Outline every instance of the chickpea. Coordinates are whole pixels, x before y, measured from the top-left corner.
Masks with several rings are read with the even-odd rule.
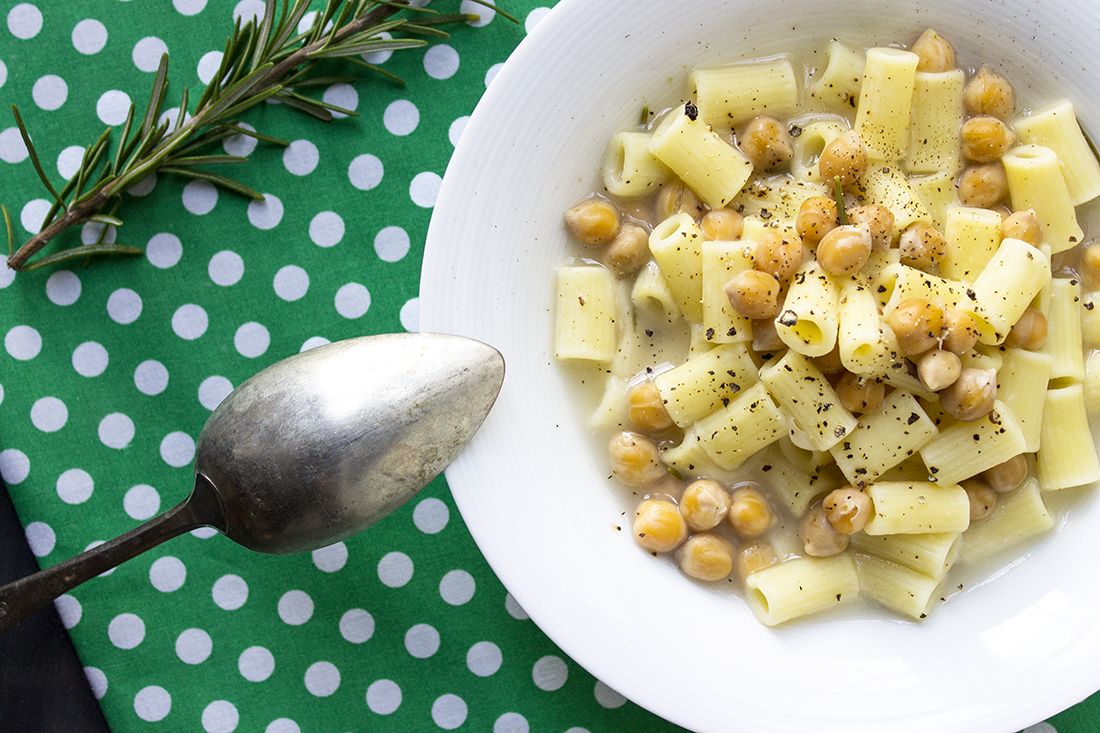
[[[817,249],[818,262],[824,271],[831,275],[850,275],[856,273],[866,264],[872,250],[872,240],[869,228],[866,224],[839,226],[828,233],[820,242]]]
[[[858,136],[852,131],[835,139],[825,147],[819,157],[819,168],[822,179],[828,183],[839,177],[842,187],[846,190],[853,190],[857,188],[863,175],[867,171],[868,159],[865,150]]]
[[[959,200],[962,205],[983,208],[990,208],[1006,198],[1008,191],[1007,179],[1003,166],[1000,162],[968,167],[962,174],[959,180]]]
[[[939,349],[933,349],[920,356],[917,362],[918,375],[922,383],[929,389],[937,392],[951,385],[959,378],[962,369],[960,357],[950,351]]]
[[[788,164],[793,156],[793,143],[785,125],[777,119],[766,116],[759,116],[750,121],[746,126],[739,138],[741,150],[750,161],[755,171],[771,171]]]
[[[574,237],[585,244],[592,246],[607,244],[617,235],[620,225],[619,211],[610,203],[602,199],[593,197],[579,203],[565,212],[564,217],[565,224]]]
[[[633,224],[627,223],[622,226],[619,232],[608,246],[605,255],[605,262],[609,268],[619,276],[629,276],[638,271],[648,260],[650,256],[648,245],[649,235],[643,228]]]
[[[656,386],[651,382],[646,381],[639,384],[632,388],[627,395],[628,401],[628,416],[632,424],[640,430],[647,432],[657,432],[667,429],[672,426],[673,422],[667,411],[663,400]]]
[[[676,506],[670,501],[662,499],[649,499],[641,501],[636,509],[633,529],[635,540],[642,548],[655,553],[665,553],[673,551],[687,538],[688,530],[685,521]]]
[[[927,300],[918,298],[910,298],[899,304],[885,319],[887,324],[895,334],[900,348],[906,356],[915,356],[937,346],[943,328],[944,314],[941,308]]]
[[[1003,203],[992,208],[1000,217],[1002,223],[1013,213],[1009,207]],[[1002,234],[1002,239],[1004,238]]]
[[[719,482],[708,479],[700,479],[689,484],[685,489],[680,499],[679,508],[691,530],[698,531],[713,529],[726,517],[731,503],[730,495]]]
[[[775,517],[763,493],[752,484],[740,486],[733,491],[727,516],[729,523],[739,536],[746,538],[755,538],[765,533],[774,523]]]
[[[786,346],[779,336],[772,318],[752,320],[752,331],[753,337],[752,350],[759,353],[782,351]]]
[[[1029,471],[1027,457],[1024,453],[1018,455],[985,471],[982,475],[986,483],[997,493],[1008,493],[1018,488],[1026,480]]]
[[[663,186],[657,197],[655,211],[658,221],[663,220],[675,213],[686,213],[697,219],[706,212],[706,207],[699,200],[692,190],[680,183],[668,183]]]
[[[1100,285],[1100,245],[1090,244],[1083,249],[1079,268],[1081,277],[1086,287],[1091,290],[1097,289]]]
[[[690,577],[700,580],[714,582],[728,577],[733,570],[735,549],[731,542],[715,534],[705,533],[691,536],[678,551],[678,557],[681,570]]]
[[[967,84],[964,90],[964,103],[968,113],[972,115],[989,115],[1006,121],[1015,110],[1015,100],[1013,88],[1006,78],[986,67],[982,67]]]
[[[852,208],[847,211],[849,222],[856,225],[865,224],[869,227],[873,250],[888,250],[893,240],[894,220],[893,213],[886,206],[879,204],[867,204]]]
[[[999,159],[1015,142],[1015,135],[1003,121],[991,116],[980,116],[971,118],[964,123],[960,132],[962,153],[966,158],[981,163],[988,163]]]
[[[877,411],[882,404],[885,394],[885,385],[881,380],[874,377],[865,377],[849,372],[845,372],[837,383],[835,389],[842,406],[850,412],[857,414],[865,414]]]
[[[811,358],[811,360],[818,370],[827,375],[834,375],[841,374],[845,369],[840,357],[839,346],[834,346],[832,350],[826,355]]]
[[[976,343],[979,336],[978,324],[976,319],[970,312],[952,307],[944,313],[944,336],[940,347],[957,355],[961,355],[970,351]]]
[[[851,535],[862,530],[874,514],[874,507],[873,502],[869,494],[862,490],[851,486],[847,486],[830,492],[822,502],[822,507],[831,526],[838,532],[844,535]]]
[[[929,272],[934,272],[946,253],[947,245],[944,235],[928,223],[920,221],[909,226],[901,235],[899,239],[900,260],[902,264]]]
[[[737,274],[725,284],[724,289],[732,307],[739,314],[754,319],[770,319],[777,315],[779,306],[778,302],[779,284],[772,275],[756,270],[746,270]]]
[[[630,432],[622,432],[612,438],[609,445],[609,451],[612,473],[621,482],[629,486],[644,486],[660,479],[667,473],[659,459],[659,455],[656,445],[648,439],[638,434]]]
[[[940,393],[940,406],[948,414],[960,421],[972,421],[987,415],[993,408],[997,393],[995,370],[989,369],[964,368],[955,382]]]
[[[998,495],[990,486],[980,479],[972,479],[962,482],[962,486],[966,492],[970,503],[970,521],[976,521],[986,518],[995,509],[998,502]]]
[[[787,283],[802,265],[804,256],[803,245],[798,239],[785,237],[778,229],[770,228],[763,228],[761,238],[756,244],[754,259],[755,268],[774,277],[780,283]]]
[[[818,504],[813,507],[801,520],[799,528],[799,536],[803,543],[805,554],[814,557],[828,557],[836,555],[845,550],[849,543],[849,536],[837,531],[830,522],[826,512],[822,505]]]
[[[1048,324],[1046,318],[1041,311],[1033,308],[1028,308],[1012,328],[1005,341],[1005,346],[1012,348],[1021,348],[1033,351],[1041,349],[1045,342],[1048,331]]]
[[[796,220],[796,229],[805,244],[814,246],[830,231],[838,226],[837,204],[832,198],[820,196],[806,198],[801,205]]]
[[[1024,211],[1019,211],[1011,214],[1002,221],[1001,228],[1002,238],[1012,238],[1021,240],[1038,247],[1042,242],[1042,232],[1036,212],[1032,209]]]
[[[727,241],[739,239],[743,230],[743,218],[741,214],[731,209],[726,208],[709,211],[702,219],[700,226],[705,239]]]
[[[735,563],[736,574],[743,581],[753,573],[775,564],[777,560],[776,553],[770,544],[762,542],[756,542],[740,548]]]
[[[954,69],[956,65],[955,51],[951,43],[941,36],[934,30],[930,28],[923,32],[913,44],[911,48],[912,53],[917,54],[919,58],[917,70],[924,72],[946,72]]]

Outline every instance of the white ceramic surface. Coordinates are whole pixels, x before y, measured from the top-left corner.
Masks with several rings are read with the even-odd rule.
[[[1095,562],[1100,500],[1071,501],[1067,525],[985,583],[968,587],[921,625],[897,621],[875,609],[844,611],[773,630],[759,625],[738,596],[689,582],[669,563],[656,561],[633,545],[628,531],[616,532],[628,500],[605,482],[606,464],[584,428],[572,385],[553,362],[551,351],[552,273],[567,251],[560,212],[597,184],[596,171],[608,134],[634,122],[643,103],[656,107],[679,99],[689,67],[793,49],[821,48],[832,34],[869,45],[909,39],[932,24],[956,43],[962,64],[983,59],[1009,72],[1026,104],[1063,92],[1075,99],[1086,126],[1100,131],[1100,97],[1094,93],[1100,62],[1100,3],[1014,0],[927,1],[923,0],[697,0],[689,4],[655,0],[564,0],[527,38],[492,83],[463,135],[442,186],[428,238],[421,290],[421,328],[475,336],[501,348],[509,368],[501,398],[474,442],[446,474],[466,523],[496,573],[537,624],[578,663],[635,702],[688,728],[712,731],[1015,731],[1064,709],[1100,687],[1100,563]]]

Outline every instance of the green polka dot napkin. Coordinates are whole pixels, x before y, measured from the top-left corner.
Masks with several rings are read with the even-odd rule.
[[[120,213],[127,225],[105,238],[145,248],[142,258],[17,275],[0,264],[0,466],[35,554],[45,567],[123,532],[183,499],[190,488],[196,436],[209,413],[233,387],[267,364],[330,340],[416,327],[422,242],[443,171],[478,98],[515,45],[549,11],[532,0],[503,0],[524,23],[516,26],[466,0],[460,7],[483,17],[432,48],[371,58],[409,81],[404,89],[377,78],[318,90],[325,100],[361,114],[326,125],[270,105],[247,115],[249,125],[294,142],[283,150],[243,137],[226,140],[225,151],[252,159],[239,176],[267,197],[253,204],[203,183],[149,178]],[[209,531],[187,534],[74,590],[56,603],[86,668],[87,678],[114,730],[315,732],[319,731],[650,731],[672,729],[589,675],[544,637],[495,578],[470,539],[441,478],[403,509],[358,537],[309,554],[283,557],[254,555]],[[7,107],[20,105],[45,166],[58,182],[70,177],[102,125],[121,125],[131,100],[142,107],[161,53],[171,52],[170,99],[212,77],[231,20],[263,12],[263,0],[161,0],[58,2],[0,0],[0,198],[13,213],[17,238],[37,229],[48,207]],[[1091,731],[1100,726],[1100,698],[1030,730]],[[73,235],[94,242],[101,232],[91,224]]]

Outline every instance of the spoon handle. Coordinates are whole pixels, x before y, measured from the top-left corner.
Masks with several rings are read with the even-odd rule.
[[[199,476],[195,489],[189,497],[177,506],[120,536],[70,559],[4,586],[0,587],[0,633],[8,630],[70,589],[156,546],[189,530],[215,523],[218,511],[207,482]]]

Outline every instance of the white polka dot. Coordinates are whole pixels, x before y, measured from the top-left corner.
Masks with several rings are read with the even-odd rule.
[[[284,212],[284,208],[280,199],[273,194],[265,193],[263,200],[249,202],[247,209],[247,215],[251,224],[260,230],[272,230],[281,222]]]
[[[231,733],[236,730],[239,723],[239,712],[233,704],[224,700],[217,700],[212,702],[204,708],[201,717],[203,728],[206,733]]]
[[[40,352],[42,344],[41,336],[37,330],[32,327],[24,325],[19,325],[10,329],[5,335],[4,342],[5,349],[12,358],[22,361],[27,361],[36,357]]]
[[[438,651],[440,644],[440,635],[435,628],[427,624],[416,624],[407,631],[404,638],[405,647],[409,654],[415,658],[424,659],[431,657]]]
[[[459,53],[452,47],[445,44],[437,44],[430,47],[424,55],[424,67],[427,74],[434,79],[448,79],[456,73],[460,64]]]
[[[463,605],[471,600],[476,590],[476,583],[473,577],[467,572],[457,568],[445,574],[439,583],[439,593],[443,600],[450,605],[455,606]]]
[[[25,528],[25,533],[27,542],[32,552],[35,556],[40,558],[49,555],[55,547],[56,543],[56,536],[54,530],[48,525],[42,522],[35,521],[28,524]]]
[[[155,360],[147,360],[140,363],[135,369],[133,378],[135,386],[141,393],[151,396],[161,394],[167,387],[169,380],[169,374],[166,367],[160,362]]]
[[[380,230],[374,240],[374,249],[379,258],[387,262],[398,262],[406,256],[410,248],[410,238],[407,232],[399,226],[391,225]]]
[[[108,353],[102,345],[96,342],[90,341],[79,345],[74,349],[71,360],[72,365],[75,371],[82,376],[91,378],[98,376],[105,371],[109,360]]]
[[[32,88],[32,97],[36,105],[42,110],[51,111],[58,109],[66,102],[68,95],[68,87],[64,79],[56,75],[50,74],[41,77],[35,82]]]
[[[292,590],[283,594],[280,598],[277,605],[278,615],[283,622],[292,626],[299,626],[309,621],[314,611],[314,602],[308,594],[300,590]]]
[[[198,390],[198,399],[201,405],[208,410],[212,411],[233,391],[233,385],[226,377],[215,375],[206,378],[200,384]]]
[[[68,306],[76,302],[81,293],[81,281],[75,274],[67,270],[54,271],[48,278],[45,287],[47,297],[53,303],[60,306]]]
[[[505,608],[508,614],[517,620],[528,620],[529,616],[509,592],[505,598]]]
[[[134,710],[138,717],[147,722],[158,722],[164,719],[171,712],[172,702],[170,694],[162,687],[153,685],[143,688],[134,697]]]
[[[263,733],[301,733],[301,729],[295,721],[287,718],[280,718],[270,722]]]
[[[99,668],[93,667],[84,667],[84,673],[95,698],[99,700],[105,695],[108,687],[108,681],[105,674]]]
[[[299,352],[304,352],[331,343],[330,340],[319,336],[315,336],[307,339],[302,345]]]
[[[144,197],[153,191],[157,183],[157,177],[155,173],[150,173],[141,178],[138,182],[129,187],[126,191],[129,194],[136,197]]]
[[[150,36],[140,39],[134,46],[131,57],[134,64],[139,70],[146,72],[153,72],[157,70],[162,56],[168,52],[166,44],[159,38]]]
[[[131,105],[131,98],[125,93],[118,90],[109,90],[100,96],[96,105],[97,116],[105,125],[112,126],[123,124],[127,116]]]
[[[206,311],[200,306],[193,304],[187,304],[180,306],[172,315],[172,328],[176,335],[185,340],[195,340],[202,336],[208,328],[208,317]]]
[[[594,690],[594,695],[596,700],[602,707],[610,709],[615,709],[620,707],[625,704],[626,698],[622,695],[602,682],[597,680]]]
[[[425,208],[434,207],[442,181],[438,174],[431,172],[421,172],[412,179],[409,189],[409,195],[415,205]]]
[[[360,609],[351,609],[343,614],[339,622],[339,629],[342,637],[347,641],[354,644],[360,644],[369,640],[374,635],[375,625],[373,617],[367,611]]]
[[[0,452],[0,478],[10,486],[22,483],[29,473],[30,467],[29,459],[26,454],[17,449],[6,449]]]
[[[0,131],[0,160],[9,163],[19,163],[26,159],[29,154],[21,135],[17,128],[11,127]]]
[[[254,20],[257,24],[262,19],[265,13],[265,5],[263,0],[240,0],[235,7],[233,14],[234,20],[239,20],[242,26],[248,22]]]
[[[0,59],[0,87],[3,87],[7,80],[8,75],[7,68],[3,61]]]
[[[331,573],[339,571],[346,565],[348,558],[348,550],[346,544],[342,542],[338,542],[333,544],[313,551],[312,556],[313,564],[321,571],[327,573]]]
[[[369,63],[374,64],[383,64],[393,55],[393,50],[384,50],[361,55],[362,58]],[[392,40],[393,36],[388,32],[381,32],[374,37],[380,40]]]
[[[495,78],[503,66],[501,62],[490,67],[487,71],[484,78],[484,84],[487,88]]]
[[[73,145],[65,148],[59,153],[56,164],[57,170],[62,179],[67,181],[73,177],[77,172],[82,162],[85,150],[82,146]]]
[[[383,715],[389,715],[396,711],[402,702],[402,693],[400,688],[394,681],[387,679],[374,681],[366,690],[366,702],[369,709],[376,714]]]
[[[56,432],[65,426],[68,418],[68,409],[64,402],[55,397],[49,396],[38,399],[34,402],[30,411],[30,418],[33,425],[40,431],[50,433]]]
[[[193,665],[200,664],[208,659],[212,651],[212,639],[206,631],[196,628],[190,628],[183,631],[177,638],[175,644],[175,649],[177,657],[186,664]]]
[[[8,266],[6,257],[0,256],[0,289],[6,288],[14,281],[16,272]]]
[[[438,498],[427,498],[420,501],[413,510],[413,522],[417,529],[426,534],[437,534],[445,528],[449,520],[449,510],[446,504]]]
[[[41,30],[43,23],[43,18],[39,8],[29,3],[19,3],[10,10],[7,17],[7,26],[12,35],[23,40],[34,38]]]
[[[413,103],[407,100],[396,100],[387,106],[383,115],[383,124],[390,133],[396,136],[406,136],[412,133],[417,127],[419,123],[419,110]]]
[[[222,51],[211,51],[204,54],[200,59],[197,66],[197,76],[203,84],[210,84],[213,80],[219,69],[224,55]]]
[[[339,288],[335,297],[335,308],[340,315],[349,319],[355,319],[360,317],[368,311],[371,303],[371,296],[366,287],[358,283],[348,283]]]
[[[532,32],[539,22],[550,12],[550,8],[546,7],[537,7],[529,12],[524,24],[525,30],[528,34]]]
[[[78,600],[69,594],[65,594],[58,597],[54,602],[55,608],[65,628],[70,629],[79,623],[82,617],[82,607]]]
[[[314,171],[318,164],[319,156],[317,147],[308,140],[301,139],[291,142],[283,151],[283,163],[288,172],[297,176],[305,176]]]
[[[399,313],[399,319],[402,326],[406,331],[415,332],[418,330],[419,311],[419,298],[412,298],[403,305]]]
[[[81,504],[90,498],[94,489],[94,481],[90,474],[79,468],[72,468],[60,473],[56,483],[56,490],[59,497],[63,502],[73,505]]]
[[[210,278],[215,284],[225,287],[231,286],[240,281],[244,273],[244,262],[238,253],[228,250],[224,250],[213,255],[208,264],[208,273]]]
[[[348,176],[351,183],[355,188],[362,190],[369,190],[378,186],[384,176],[384,168],[380,159],[371,154],[362,154],[352,160],[348,169]]]
[[[404,586],[411,580],[414,570],[413,562],[406,554],[399,552],[390,552],[381,558],[377,567],[377,571],[380,581],[389,588],[398,588]]]
[[[223,148],[227,154],[242,157],[246,157],[254,151],[258,144],[257,139],[248,135],[238,133],[227,138],[223,143]],[[246,123],[238,122],[235,126],[252,132],[256,131],[254,127]]]
[[[180,431],[175,431],[165,435],[160,444],[160,455],[166,464],[178,468],[190,465],[195,455],[195,441],[187,434]]]
[[[469,116],[464,116],[455,119],[448,128],[448,138],[453,146],[457,146],[466,127],[470,118]]]
[[[154,487],[144,484],[139,484],[130,488],[123,497],[123,506],[127,515],[136,520],[142,521],[151,518],[160,510],[160,496]]]
[[[341,241],[345,232],[345,225],[343,220],[336,212],[326,211],[315,215],[309,224],[309,236],[316,245],[322,247],[333,247]]]
[[[1023,729],[1020,733],[1058,733],[1054,726],[1046,722],[1041,722]]]
[[[348,84],[342,83],[338,83],[328,87],[322,95],[322,99],[325,103],[353,111],[357,110],[359,101],[358,93],[354,87]],[[346,118],[347,114],[333,110],[331,113],[334,118],[339,119]]]
[[[273,285],[276,295],[283,300],[292,302],[300,299],[305,296],[309,286],[310,280],[308,273],[300,267],[293,265],[289,265],[281,268],[274,277]]]
[[[84,55],[94,55],[103,49],[107,41],[108,35],[106,28],[100,21],[93,19],[85,19],[80,21],[74,26],[71,36],[71,43],[77,51]]]
[[[467,705],[461,698],[453,694],[446,694],[436,699],[431,710],[433,720],[437,726],[445,730],[453,730],[463,725],[466,720],[468,713]]]
[[[106,304],[107,313],[112,320],[122,325],[127,325],[132,323],[140,317],[142,310],[142,300],[136,292],[127,288],[121,288],[111,293]]]
[[[298,33],[302,34],[307,33],[315,27],[320,14],[316,11],[310,11],[303,15],[297,26]],[[331,20],[328,24],[331,25]]]
[[[134,422],[126,415],[122,413],[111,413],[104,417],[98,425],[98,435],[101,442],[108,447],[118,449],[126,448],[133,439],[135,432]]]
[[[182,254],[182,243],[176,235],[165,232],[152,235],[146,246],[146,256],[152,265],[160,269],[166,269],[174,266],[180,261]]]
[[[189,532],[193,537],[204,540],[209,539],[217,535],[218,531],[211,527],[201,527]]]
[[[247,600],[249,591],[246,582],[239,576],[230,574],[223,576],[216,581],[212,587],[212,596],[215,603],[218,607],[228,611],[239,609]]]
[[[275,661],[271,651],[261,646],[252,646],[243,651],[238,660],[238,670],[245,679],[252,682],[261,682],[267,680],[273,673],[275,666]]]
[[[184,187],[182,195],[182,201],[186,210],[195,215],[206,215],[214,209],[218,200],[218,192],[215,186],[207,181],[201,180],[193,180]]]
[[[163,592],[174,592],[182,587],[186,579],[186,568],[182,561],[175,557],[165,556],[154,561],[150,567],[149,574],[150,583],[157,590]]]
[[[115,243],[117,236],[116,228],[112,225],[108,225],[98,222],[87,222],[81,228],[81,240],[83,244],[93,244],[102,242],[111,243]]]
[[[44,199],[35,199],[26,203],[20,211],[20,223],[24,230],[31,234],[38,233],[43,226],[46,217],[51,207],[51,203]]]
[[[141,644],[145,637],[146,630],[144,621],[138,616],[132,613],[123,613],[113,618],[108,625],[108,636],[112,644],[119,649],[132,649]]]
[[[486,6],[472,0],[462,0],[459,11],[463,14],[475,15],[479,17],[475,20],[468,21],[468,24],[475,27],[481,27],[488,24],[495,16],[496,12],[494,8]]]
[[[493,733],[529,733],[530,727],[528,721],[520,714],[513,712],[509,712],[502,715],[494,722]]]
[[[206,6],[208,0],[173,0],[173,5],[177,12],[185,16],[192,16],[201,12]]]
[[[335,665],[326,661],[322,661],[312,664],[306,671],[304,679],[307,690],[316,697],[327,697],[333,694],[339,687],[341,678],[339,671]]]
[[[474,644],[467,652],[466,663],[469,671],[480,677],[487,677],[496,673],[502,665],[502,653],[498,646],[492,642],[486,641],[481,641]]]
[[[266,352],[270,344],[270,335],[268,329],[260,323],[250,322],[240,326],[234,334],[234,345],[239,354],[248,358],[257,358]]]
[[[568,676],[568,669],[564,661],[554,655],[548,655],[537,660],[532,669],[532,679],[538,688],[545,691],[556,691],[564,685]]]

